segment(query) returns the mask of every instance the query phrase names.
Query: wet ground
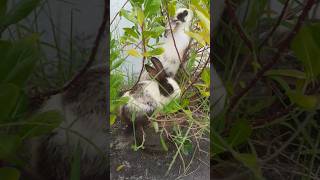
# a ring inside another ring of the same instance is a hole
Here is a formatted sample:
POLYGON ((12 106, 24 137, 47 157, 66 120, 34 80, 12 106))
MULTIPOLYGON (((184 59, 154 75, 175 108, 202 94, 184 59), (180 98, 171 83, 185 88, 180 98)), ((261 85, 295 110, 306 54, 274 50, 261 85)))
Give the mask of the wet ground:
MULTIPOLYGON (((203 152, 198 150, 196 143, 193 146, 193 152, 186 156, 183 154, 184 164, 179 156, 178 156, 169 173, 165 175, 176 152, 176 147, 172 144, 168 146, 169 148, 167 152, 164 151, 160 148, 159 150, 151 149, 146 145, 144 150, 134 151, 131 147, 134 142, 133 134, 127 134, 120 123, 112 127, 112 139, 110 151, 110 178, 113 180, 169 180, 173 179, 194 180, 210 180, 210 158, 208 153, 209 151, 209 142, 201 142, 199 143, 203 152), (183 163, 187 168, 183 168, 183 163), (190 166, 187 165, 191 162, 190 166)), ((146 133, 146 144, 151 143, 158 144, 157 140, 153 139, 147 130, 146 133)))

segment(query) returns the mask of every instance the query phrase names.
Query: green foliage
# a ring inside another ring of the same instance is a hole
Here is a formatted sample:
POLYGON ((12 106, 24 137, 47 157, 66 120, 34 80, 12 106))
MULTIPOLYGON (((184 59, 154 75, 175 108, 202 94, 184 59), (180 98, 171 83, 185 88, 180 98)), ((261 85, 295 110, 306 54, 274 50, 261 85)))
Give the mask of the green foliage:
POLYGON ((2 167, 4 168, 0 168, 0 179, 5 180, 19 180, 20 178, 20 173, 17 169, 10 167, 2 167))
POLYGON ((303 64, 308 77, 311 81, 319 77, 320 73, 320 39, 319 35, 320 27, 320 23, 316 23, 316 24, 307 25, 302 27, 302 28, 299 32, 295 37, 291 45, 291 47, 297 57, 302 63, 303 64))
POLYGON ((259 18, 256 17, 260 17, 263 14, 265 9, 268 2, 267 0, 261 0, 259 1, 250 1, 248 2, 249 4, 247 17, 244 23, 245 27, 250 31, 252 31, 257 27, 259 22, 259 18))
POLYGON ((120 57, 120 51, 117 47, 116 42, 118 42, 114 39, 112 39, 110 45, 110 62, 111 66, 110 81, 110 125, 114 124, 118 113, 118 109, 121 105, 125 104, 128 100, 128 99, 124 97, 120 97, 120 91, 124 83, 124 78, 122 73, 118 71, 118 69, 122 64, 125 60, 125 59, 120 57))
MULTIPOLYGON (((210 42, 210 19, 209 14, 210 4, 208 0, 202 0, 198 2, 193 0, 194 7, 193 8, 197 23, 191 23, 192 32, 200 36, 199 41, 191 44, 191 47, 187 54, 187 69, 185 74, 180 75, 176 78, 182 91, 183 97, 178 98, 171 101, 155 111, 150 119, 156 133, 160 134, 159 142, 164 151, 170 151, 166 141, 164 137, 171 137, 177 148, 176 152, 169 166, 168 173, 173 165, 177 157, 184 158, 184 156, 189 156, 196 152, 196 148, 194 138, 201 138, 208 135, 209 131, 209 107, 210 85, 210 69, 206 67, 202 72, 202 66, 195 74, 195 62, 198 61, 201 66, 205 58, 198 60, 200 47, 206 46, 203 51, 207 53, 210 42), (163 126, 168 119, 168 130, 163 126), (194 74, 195 82, 191 82, 192 78, 190 74, 194 74), (189 84, 188 90, 184 91, 189 84), (192 31, 199 28, 200 26, 200 30, 192 31), (177 122, 174 121, 177 117, 177 122)), ((191 8, 191 1, 187 0, 131 0, 132 10, 120 10, 120 17, 126 19, 134 24, 123 28, 124 33, 119 39, 121 48, 118 48, 119 53, 111 49, 111 56, 118 57, 122 55, 126 55, 134 57, 141 60, 148 61, 149 57, 162 55, 163 51, 159 42, 161 36, 165 31, 165 26, 168 22, 167 15, 171 19, 175 14, 177 7, 191 8)), ((114 100, 110 103, 113 108, 110 110, 116 110, 113 102, 120 99, 116 94, 124 84, 122 78, 121 70, 114 69, 114 71, 111 75, 111 82, 113 85, 110 90, 114 100)), ((132 147, 134 151, 144 148, 144 140, 148 141, 148 133, 145 140, 143 137, 141 144, 134 143, 132 147)), ((135 131, 141 131, 133 127, 135 140, 135 131)), ((132 114, 132 122, 136 117, 132 114)), ((184 167, 184 171, 188 171, 188 167, 184 167)), ((111 119, 112 124, 115 119, 111 119)))
POLYGON ((194 85, 199 89, 199 90, 202 96, 207 97, 211 96, 210 95, 210 70, 209 68, 205 68, 203 72, 201 74, 201 80, 204 82, 202 83, 198 83, 194 85))
POLYGON ((0 19, 3 18, 3 17, 6 13, 7 7, 7 0, 0 0, 0 19))
POLYGON ((126 45, 134 44, 140 41, 142 41, 144 47, 146 47, 146 51, 143 49, 141 53, 136 49, 131 49, 127 51, 128 55, 136 57, 148 57, 162 54, 164 51, 157 47, 158 44, 150 44, 150 39, 156 39, 157 43, 159 41, 159 37, 164 33, 163 20, 164 20, 162 16, 159 17, 160 10, 161 0, 146 0, 144 1, 130 1, 133 8, 130 11, 122 9, 120 12, 120 16, 125 18, 130 21, 134 23, 134 26, 124 28, 125 33, 120 39, 121 42, 126 45))
POLYGON ((81 169, 80 167, 81 161, 80 163, 81 159, 81 152, 79 144, 73 153, 72 161, 71 170, 70 180, 80 180, 81 169))
POLYGON ((305 79, 307 78, 305 73, 301 71, 293 69, 274 69, 267 71, 265 74, 265 76, 281 76, 290 77, 298 79, 305 79))
POLYGON ((59 112, 55 111, 45 111, 47 112, 38 113, 29 118, 25 121, 27 125, 20 126, 19 131, 20 136, 24 138, 29 138, 49 133, 53 130, 58 127, 61 122, 63 118, 59 112))
POLYGON ((19 136, 15 135, 13 135, 1 134, 0 137, 0 157, 3 161, 4 160, 11 162, 16 163, 17 155, 17 153, 19 149, 21 146, 22 140, 19 136))
POLYGON ((261 169, 259 165, 258 159, 257 159, 256 155, 252 154, 244 153, 237 153, 234 155, 237 160, 241 162, 254 173, 255 179, 259 180, 263 180, 264 179, 262 175, 261 169))
MULTIPOLYGON (((319 143, 315 146, 315 142, 319 142, 319 133, 312 131, 320 127, 317 122, 318 115, 314 116, 319 110, 320 46, 320 24, 309 17, 301 24, 301 28, 293 37, 292 41, 284 41, 292 31, 305 4, 297 1, 289 1, 286 11, 278 25, 280 12, 276 13, 268 0, 256 1, 245 0, 241 1, 230 0, 230 11, 234 10, 235 17, 230 13, 226 13, 228 18, 223 19, 216 30, 214 56, 216 60, 213 64, 221 70, 222 81, 227 91, 227 101, 222 112, 213 119, 212 126, 215 132, 211 134, 211 147, 213 159, 223 163, 226 161, 231 162, 237 160, 253 174, 255 179, 262 179, 266 172, 265 168, 277 161, 282 161, 284 156, 294 160, 285 165, 299 164, 305 168, 299 172, 307 174, 305 179, 311 179, 319 164, 319 158, 314 154, 301 156, 301 150, 319 148, 319 143), (225 159, 225 152, 231 153, 233 157, 225 159), (280 48, 281 44, 287 47, 284 50, 280 48), (310 118, 314 118, 312 122, 307 123, 310 118), (271 59, 277 60, 272 65, 271 59), (232 101, 238 97, 237 103, 232 101), (279 50, 281 55, 277 57, 279 50), (266 153, 263 149, 268 149, 266 153)), ((301 174, 292 174, 292 178, 302 178, 301 174)), ((281 177, 286 172, 278 168, 281 177)), ((286 0, 278 0, 283 6, 286 0)))
POLYGON ((38 5, 40 2, 40 0, 23 0, 18 2, 13 8, 8 11, 6 11, 6 5, 7 1, 2 0, 1 5, 2 3, 2 7, 0 9, 0 32, 2 31, 10 25, 13 24, 17 23, 21 20, 28 16, 38 5))
POLYGON ((4 47, 0 47, 0 51, 2 50, 5 52, 2 52, 3 56, 2 60, 0 63, 0 80, 4 83, 12 83, 18 85, 19 87, 23 87, 28 79, 29 79, 34 69, 36 64, 39 59, 39 53, 37 47, 36 47, 38 39, 38 35, 32 35, 16 42, 4 42, 0 44, 4 47))
POLYGON ((161 112, 165 114, 174 113, 184 108, 178 99, 174 99, 171 101, 166 105, 165 105, 161 111, 161 112))
POLYGON ((233 125, 231 129, 228 137, 225 137, 225 142, 223 142, 218 138, 216 133, 212 133, 211 136, 211 141, 212 151, 213 155, 216 155, 226 151, 228 149, 225 144, 225 143, 230 147, 236 147, 246 142, 252 133, 252 129, 247 121, 241 120, 239 120, 233 125))
POLYGON ((20 93, 19 89, 16 85, 12 84, 1 84, 0 87, 0 122, 6 121, 10 116, 10 114, 14 109, 18 100, 19 95, 20 93))
POLYGON ((304 109, 312 110, 316 108, 320 102, 318 97, 314 95, 304 95, 303 93, 296 90, 289 90, 288 92, 287 90, 287 95, 288 95, 291 101, 292 102, 296 104, 300 107, 304 109))
POLYGON ((36 35, 33 35, 17 41, 5 41, 1 40, 0 46, 0 50, 3 56, 0 66, 1 73, 0 74, 0 105, 1 109, 0 122, 1 131, 0 136, 1 142, 0 147, 0 158, 6 161, 10 162, 19 166, 23 166, 24 160, 17 156, 21 143, 28 138, 49 133, 61 123, 62 119, 61 115, 56 112, 47 112, 37 113, 27 118, 28 111, 26 100, 25 85, 32 74, 39 59, 40 59, 37 46, 38 39, 36 35), (18 124, 14 126, 10 125, 14 122, 18 124))
POLYGON ((165 142, 165 140, 164 140, 162 135, 160 133, 160 140, 162 147, 165 151, 168 151, 168 148, 165 142))
POLYGON ((193 38, 203 46, 209 45, 210 43, 210 19, 209 8, 209 4, 204 1, 200 1, 200 3, 196 0, 192 0, 190 6, 197 16, 199 20, 199 23, 201 30, 197 32, 187 32, 188 35, 193 38))
MULTIPOLYGON (((31 76, 34 75, 34 71, 40 59, 39 38, 39 34, 31 34, 29 35, 23 35, 21 39, 14 40, 6 40, 0 39, 0 52, 1 56, 0 67, 0 159, 15 166, 17 169, 5 167, 0 168, 0 179, 19 179, 20 175, 19 169, 25 166, 27 159, 19 154, 23 151, 23 143, 30 138, 46 134, 51 133, 53 129, 57 128, 63 119, 59 113, 52 111, 31 114, 27 106, 28 104, 28 98, 26 94, 27 84, 31 76)), ((14 5, 12 9, 7 10, 7 1, 1 0, 0 3, 0 33, 4 32, 9 25, 14 25, 28 16, 37 6, 41 2, 38 0, 23 0, 14 5)))
POLYGON ((144 5, 144 12, 146 16, 146 17, 153 16, 157 15, 157 14, 159 11, 161 3, 161 0, 145 0, 144 5))

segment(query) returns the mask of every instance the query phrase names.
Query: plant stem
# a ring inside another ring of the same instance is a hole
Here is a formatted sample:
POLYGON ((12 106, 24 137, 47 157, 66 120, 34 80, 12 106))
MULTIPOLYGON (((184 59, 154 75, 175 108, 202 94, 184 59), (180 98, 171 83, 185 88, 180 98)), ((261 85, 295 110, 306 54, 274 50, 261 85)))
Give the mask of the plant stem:
POLYGON ((299 17, 297 22, 293 29, 283 41, 281 41, 278 47, 278 51, 277 52, 271 60, 270 62, 265 65, 258 71, 256 75, 242 91, 238 94, 231 98, 230 104, 226 114, 227 116, 226 121, 227 125, 230 125, 230 122, 229 117, 231 112, 235 107, 238 103, 240 99, 244 96, 256 85, 258 81, 262 79, 265 72, 272 68, 274 64, 278 62, 278 61, 282 55, 288 48, 291 42, 300 29, 309 12, 311 8, 314 4, 316 0, 308 0, 300 16, 299 17))

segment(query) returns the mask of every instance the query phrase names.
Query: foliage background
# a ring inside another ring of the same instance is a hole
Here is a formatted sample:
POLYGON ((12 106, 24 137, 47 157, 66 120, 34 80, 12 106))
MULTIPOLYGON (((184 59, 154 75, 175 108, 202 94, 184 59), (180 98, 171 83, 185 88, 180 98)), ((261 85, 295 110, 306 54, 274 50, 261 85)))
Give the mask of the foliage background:
POLYGON ((214 64, 222 78, 228 94, 227 101, 222 112, 212 120, 211 133, 212 177, 217 179, 229 176, 257 179, 319 179, 319 173, 319 98, 319 41, 318 34, 319 30, 318 1, 300 1, 288 0, 270 1, 266 0, 258 1, 232 1, 226 0, 226 9, 214 37, 214 64), (277 4, 280 10, 274 9, 274 4, 277 4), (229 174, 229 169, 233 169, 233 173, 229 174))

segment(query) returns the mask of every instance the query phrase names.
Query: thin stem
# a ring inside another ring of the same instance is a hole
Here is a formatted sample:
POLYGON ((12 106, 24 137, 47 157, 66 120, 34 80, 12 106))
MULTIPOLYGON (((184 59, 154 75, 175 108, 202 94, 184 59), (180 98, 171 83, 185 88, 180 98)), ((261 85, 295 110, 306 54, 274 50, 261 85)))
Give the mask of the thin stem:
MULTIPOLYGON (((227 116, 229 116, 231 111, 233 110, 238 103, 240 99, 244 96, 256 85, 258 81, 262 79, 265 72, 272 68, 275 63, 277 63, 280 58, 285 51, 286 51, 290 44, 293 39, 300 29, 304 21, 307 16, 309 11, 314 4, 316 0, 308 0, 303 10, 301 15, 300 15, 296 24, 293 29, 288 35, 282 42, 280 42, 277 53, 274 56, 269 63, 268 63, 260 69, 256 75, 242 91, 238 94, 231 98, 230 105, 228 109, 227 110, 227 116)), ((229 117, 227 117, 227 124, 229 124, 229 117)))
MULTIPOLYGON (((142 64, 142 66, 137 80, 133 86, 129 89, 123 91, 125 92, 129 91, 135 88, 139 82, 141 78, 144 68, 145 61, 146 59, 145 55, 143 55, 142 64)), ((143 50, 144 54, 147 52, 146 47, 146 40, 144 36, 144 22, 141 27, 142 41, 143 50)))
POLYGON ((239 34, 239 35, 246 45, 250 50, 251 51, 253 51, 253 45, 251 41, 244 31, 243 30, 240 24, 238 19, 237 18, 234 10, 232 6, 230 1, 228 0, 224 1, 226 2, 226 7, 228 14, 232 20, 234 25, 235 25, 236 29, 239 34))
POLYGON ((273 27, 271 31, 270 31, 266 37, 259 46, 258 50, 259 49, 260 50, 265 44, 274 33, 280 24, 281 22, 284 18, 285 14, 286 14, 287 10, 290 0, 286 0, 286 1, 283 8, 281 13, 276 23, 273 27))
POLYGON ((193 80, 185 89, 182 93, 181 96, 182 98, 183 96, 188 89, 198 80, 204 70, 207 66, 210 60, 210 57, 208 57, 204 65, 199 73, 193 80))
POLYGON ((114 21, 119 14, 122 8, 123 9, 125 6, 129 1, 130 0, 127 0, 124 4, 116 14, 113 18, 111 22, 110 21, 110 25, 112 25, 114 21))

